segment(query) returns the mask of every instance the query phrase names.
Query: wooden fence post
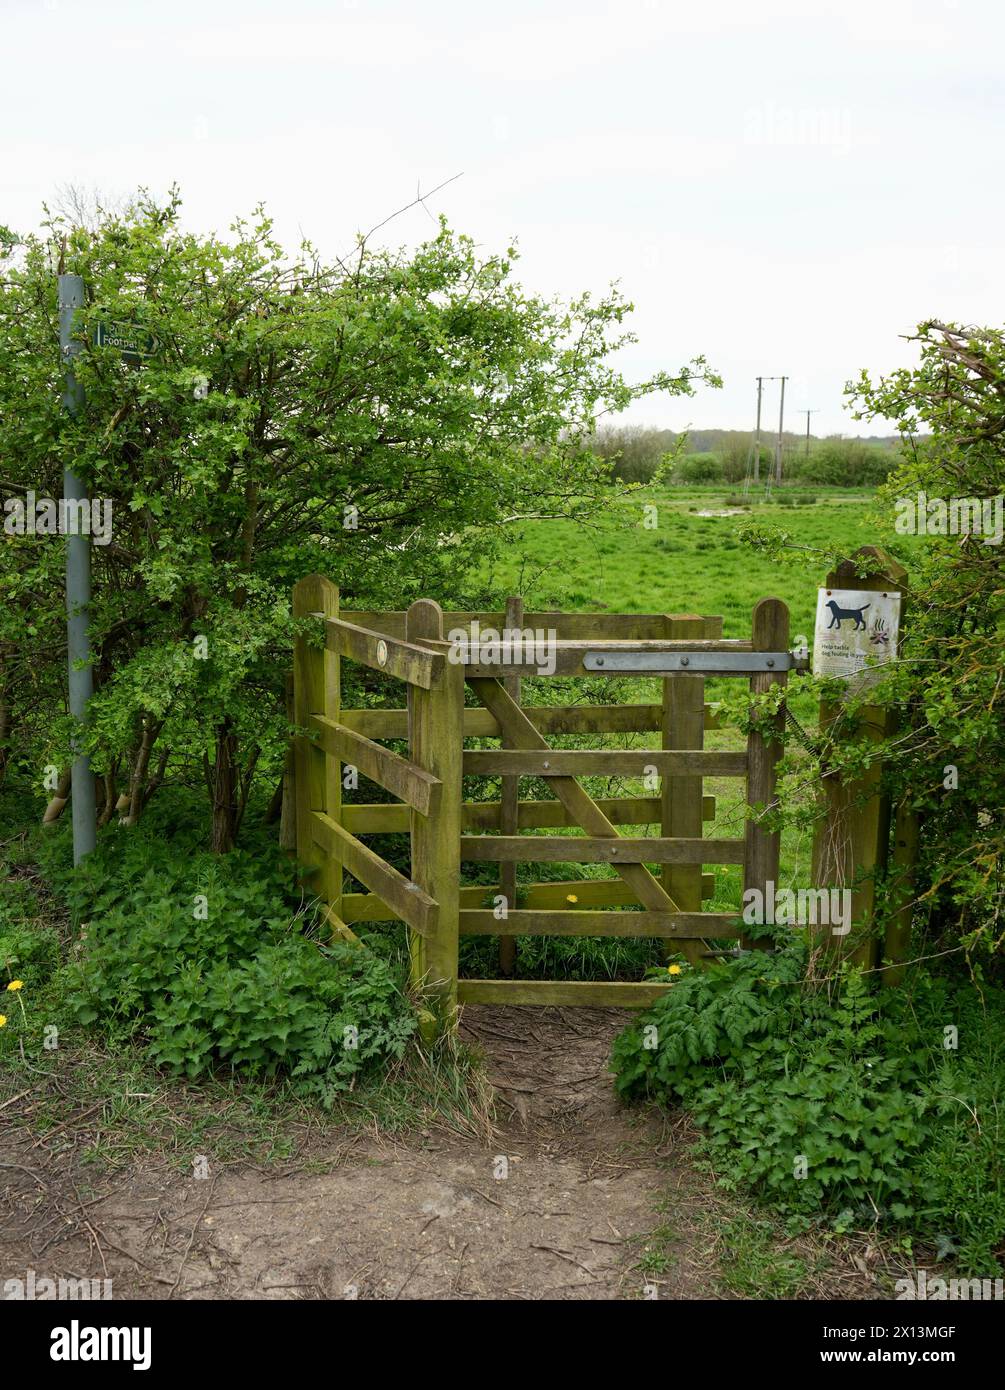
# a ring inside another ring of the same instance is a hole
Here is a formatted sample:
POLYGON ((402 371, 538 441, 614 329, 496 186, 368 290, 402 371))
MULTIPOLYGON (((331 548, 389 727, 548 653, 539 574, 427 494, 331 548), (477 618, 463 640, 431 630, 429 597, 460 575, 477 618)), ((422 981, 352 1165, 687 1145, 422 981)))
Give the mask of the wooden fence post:
MULTIPOLYGON (((503 775, 501 781, 500 832, 505 835, 517 834, 519 827, 519 778, 514 775, 503 775)), ((502 864, 500 874, 500 890, 506 901, 508 911, 516 910, 517 904, 517 878, 515 861, 502 864)), ((517 945, 516 936, 501 935, 499 939, 499 967, 502 975, 511 975, 515 967, 517 945)), ((523 625, 523 598, 519 595, 509 597, 506 602, 504 628, 520 629, 523 625)), ((520 702, 521 680, 516 670, 511 668, 504 677, 503 686, 516 702, 520 702)))
MULTIPOLYGON (((663 680, 661 745, 663 749, 702 749, 704 740, 705 681, 702 676, 674 675, 663 680)), ((661 781, 661 835, 665 837, 701 838, 703 834, 703 781, 700 776, 674 777, 664 776, 661 781)), ((702 905, 702 865, 665 865, 661 874, 663 886, 682 912, 699 912, 702 905)), ((681 939, 666 941, 668 953, 681 953, 693 964, 701 964, 701 939, 681 939)), ((695 636, 693 614, 675 618, 667 614, 666 625, 669 641, 695 636)), ((711 639, 721 636, 721 619, 708 619, 701 635, 711 639)))
POLYGON ((453 1028, 456 1019, 460 893, 460 844, 462 825, 463 716, 465 680, 463 663, 449 659, 450 648, 443 640, 443 614, 439 604, 428 599, 413 602, 406 615, 406 639, 448 655, 441 673, 428 690, 410 684, 408 690, 410 759, 442 782, 438 807, 427 817, 413 809, 410 814, 412 866, 412 881, 434 899, 438 906, 424 939, 410 932, 413 985, 423 987, 435 1005, 440 1029, 453 1028))
MULTIPOLYGON (((851 892, 851 931, 837 936, 829 925, 817 933, 818 942, 829 952, 870 970, 876 966, 879 951, 874 929, 877 884, 887 868, 890 831, 890 800, 882 789, 882 763, 878 759, 853 780, 828 773, 822 782, 827 814, 815 830, 812 860, 812 883, 817 888, 848 888, 851 892)), ((904 592, 906 571, 879 547, 865 545, 828 575, 824 587, 879 592, 904 592), (864 578, 856 573, 856 562, 870 561, 870 571, 864 578)), ((864 706, 857 717, 857 732, 873 743, 881 743, 893 729, 891 713, 880 706, 864 706)), ((821 701, 819 716, 821 738, 825 740, 841 712, 841 706, 821 701)), ((898 949, 895 930, 890 944, 898 949)))
MULTIPOLYGON (((753 730, 748 735, 747 749, 748 761, 747 794, 748 807, 760 806, 762 810, 748 817, 745 834, 746 846, 744 878, 744 892, 755 888, 760 892, 762 904, 767 904, 769 882, 773 894, 778 888, 780 853, 780 831, 767 829, 762 818, 777 806, 776 783, 776 766, 783 753, 784 713, 780 710, 778 715, 760 725, 765 732, 753 730)), ((753 612, 752 645, 754 651, 787 651, 789 643, 789 610, 783 601, 768 597, 759 601, 753 612)), ((765 672, 751 675, 750 692, 755 695, 787 683, 787 671, 778 674, 765 672)), ((752 941, 743 937, 744 945, 750 946, 752 941)))
MULTIPOLYGON (((335 918, 335 931, 341 918, 342 862, 332 849, 322 850, 314 843, 310 812, 323 811, 334 820, 341 821, 341 774, 339 761, 326 755, 315 740, 300 734, 295 741, 294 780, 296 791, 296 850, 301 865, 317 867, 315 893, 325 901, 335 918)), ((294 650, 294 720, 299 729, 307 728, 311 714, 321 714, 338 722, 340 706, 339 655, 326 647, 312 646, 305 635, 296 635, 294 650)), ((300 619, 319 612, 326 618, 339 616, 339 589, 323 575, 310 575, 298 581, 293 590, 293 616, 300 619)))

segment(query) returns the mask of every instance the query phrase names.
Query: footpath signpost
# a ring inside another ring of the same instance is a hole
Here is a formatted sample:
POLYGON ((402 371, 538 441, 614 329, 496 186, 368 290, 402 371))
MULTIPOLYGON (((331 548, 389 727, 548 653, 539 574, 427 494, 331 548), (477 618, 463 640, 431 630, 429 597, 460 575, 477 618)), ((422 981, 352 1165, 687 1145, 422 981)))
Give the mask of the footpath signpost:
MULTIPOLYGON (((73 534, 66 527, 66 592, 69 708, 72 716, 82 723, 86 718, 87 704, 94 691, 88 627, 91 579, 91 536, 79 527, 73 534)), ((79 275, 63 274, 58 277, 60 351, 66 377, 62 405, 69 417, 75 417, 83 405, 83 390, 75 378, 74 359, 83 347, 73 336, 75 314, 84 304, 84 282, 79 275)), ((94 775, 88 757, 75 747, 71 775, 71 801, 74 866, 96 847, 96 808, 94 775)), ((86 487, 69 462, 65 465, 63 482, 64 518, 74 511, 83 516, 88 500, 86 487)))
POLYGON ((141 326, 127 321, 114 321, 107 324, 98 324, 95 335, 95 344, 100 347, 109 346, 117 349, 122 359, 126 361, 139 361, 155 356, 160 347, 160 342, 156 337, 141 326))

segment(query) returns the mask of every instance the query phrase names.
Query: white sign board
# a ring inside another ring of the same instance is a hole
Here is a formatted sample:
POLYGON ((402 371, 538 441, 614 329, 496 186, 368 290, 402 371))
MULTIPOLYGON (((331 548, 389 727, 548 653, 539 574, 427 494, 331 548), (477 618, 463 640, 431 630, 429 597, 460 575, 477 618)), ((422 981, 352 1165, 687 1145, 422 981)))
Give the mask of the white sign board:
POLYGON ((890 661, 896 657, 900 630, 901 596, 899 592, 820 588, 818 595, 813 653, 813 675, 854 679, 858 688, 874 679, 865 671, 868 665, 890 661))

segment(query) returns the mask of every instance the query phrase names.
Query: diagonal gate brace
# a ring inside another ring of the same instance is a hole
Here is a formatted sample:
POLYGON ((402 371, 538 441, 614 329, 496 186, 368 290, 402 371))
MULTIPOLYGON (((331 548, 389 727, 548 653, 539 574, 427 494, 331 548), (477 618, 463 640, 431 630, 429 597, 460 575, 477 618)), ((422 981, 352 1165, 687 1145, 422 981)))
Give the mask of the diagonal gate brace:
MULTIPOLYGON (((514 749, 549 750, 548 743, 527 717, 523 710, 496 679, 481 677, 468 677, 468 683, 485 706, 495 717, 507 743, 514 749)), ((597 804, 573 777, 557 776, 549 779, 549 786, 589 836, 619 838, 619 833, 597 804)), ((648 910, 662 912, 680 912, 680 908, 643 864, 616 864, 612 865, 648 910)))

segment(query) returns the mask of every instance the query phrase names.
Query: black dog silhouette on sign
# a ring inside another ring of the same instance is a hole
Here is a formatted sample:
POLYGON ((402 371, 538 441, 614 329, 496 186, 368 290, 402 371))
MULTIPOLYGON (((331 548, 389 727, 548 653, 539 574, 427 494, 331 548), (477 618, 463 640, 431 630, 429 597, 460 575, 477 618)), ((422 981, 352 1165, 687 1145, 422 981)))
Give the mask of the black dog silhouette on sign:
POLYGON ((828 625, 828 630, 840 627, 842 621, 847 619, 855 621, 855 630, 865 630, 867 626, 863 616, 864 612, 872 605, 866 604, 857 609, 842 609, 833 599, 824 604, 831 614, 831 620, 828 625))

